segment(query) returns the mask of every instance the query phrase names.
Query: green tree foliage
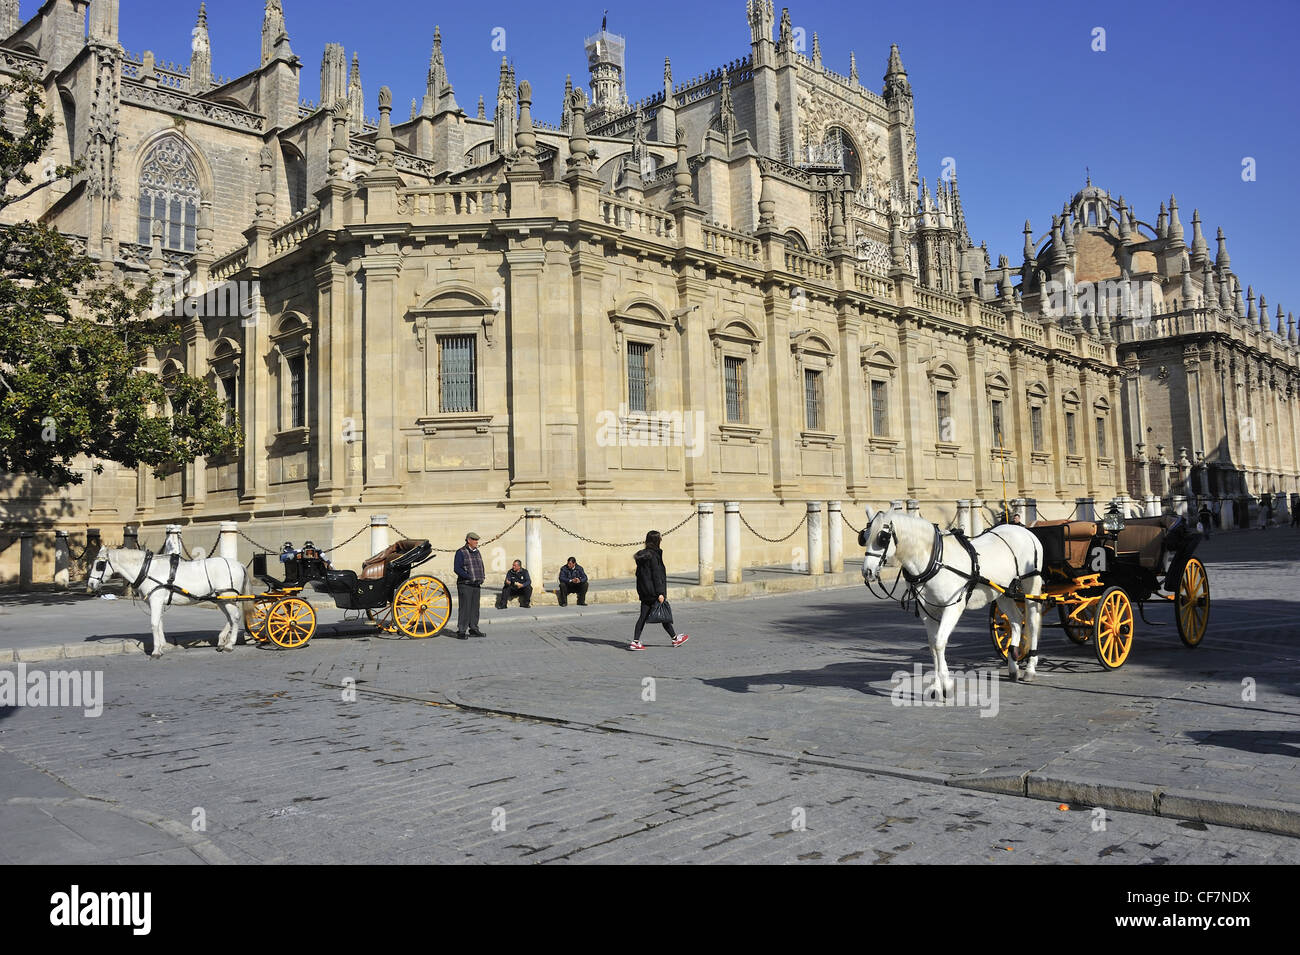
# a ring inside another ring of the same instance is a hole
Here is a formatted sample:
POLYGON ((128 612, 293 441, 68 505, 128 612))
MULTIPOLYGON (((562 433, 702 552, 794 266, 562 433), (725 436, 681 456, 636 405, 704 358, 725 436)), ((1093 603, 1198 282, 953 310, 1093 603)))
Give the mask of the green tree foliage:
MULTIPOLYGON (((165 380, 143 366, 151 351, 179 343, 184 319, 147 317, 154 298, 150 286, 96 282, 97 265, 66 237, 46 225, 24 222, 0 228, 0 469, 38 476, 60 487, 81 482, 82 476, 72 466, 78 456, 164 470, 186 461, 232 449, 239 444, 238 425, 227 425, 225 401, 203 380, 183 374, 165 380)), ((53 118, 44 114, 42 89, 34 77, 25 74, 0 88, 0 110, 19 102, 25 118, 19 132, 0 124, 0 211, 51 183, 75 175, 79 168, 46 163, 39 183, 29 169, 39 167, 56 128, 53 118)))

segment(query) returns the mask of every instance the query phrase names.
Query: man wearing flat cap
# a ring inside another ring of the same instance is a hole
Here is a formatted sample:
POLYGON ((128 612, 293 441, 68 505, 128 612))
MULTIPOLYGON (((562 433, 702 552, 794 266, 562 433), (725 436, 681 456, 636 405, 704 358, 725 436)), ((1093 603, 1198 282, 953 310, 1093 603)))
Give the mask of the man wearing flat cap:
POLYGON ((480 537, 477 533, 471 532, 466 535, 465 545, 455 553, 454 570, 457 580, 458 608, 458 621, 455 637, 467 640, 469 636, 482 637, 486 635, 478 629, 481 588, 485 578, 483 558, 478 549, 480 537))

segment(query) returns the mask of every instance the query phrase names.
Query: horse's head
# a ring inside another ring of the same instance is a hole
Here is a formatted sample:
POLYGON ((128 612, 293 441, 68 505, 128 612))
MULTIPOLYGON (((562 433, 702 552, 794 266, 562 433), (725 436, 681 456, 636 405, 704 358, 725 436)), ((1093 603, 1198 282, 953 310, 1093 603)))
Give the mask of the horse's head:
POLYGON ((862 572, 865 582, 880 578, 880 570, 896 548, 896 541, 890 512, 881 510, 875 514, 864 529, 859 534, 859 544, 866 548, 862 572))
POLYGON ((109 548, 102 546, 95 558, 90 572, 87 577, 86 588, 88 593, 96 593, 106 581, 112 577, 113 573, 109 558, 109 548))

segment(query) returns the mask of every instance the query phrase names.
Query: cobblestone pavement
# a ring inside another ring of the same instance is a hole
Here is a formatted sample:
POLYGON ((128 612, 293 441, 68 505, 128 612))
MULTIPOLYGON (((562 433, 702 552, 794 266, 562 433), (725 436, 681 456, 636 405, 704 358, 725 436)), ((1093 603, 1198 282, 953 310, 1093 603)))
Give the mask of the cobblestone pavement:
MULTIPOLYGON (((1276 533, 1217 537, 1204 547, 1215 600, 1210 634, 1196 651, 1181 647, 1166 607, 1152 608, 1129 663, 1109 674, 1056 631, 1045 631, 1040 682, 1027 686, 998 681, 997 708, 894 706, 895 673, 930 661, 919 622, 855 589, 677 607, 691 642, 672 650, 659 630, 645 653, 626 652, 632 611, 503 628, 478 641, 318 637, 300 651, 175 649, 157 663, 135 655, 58 663, 103 672, 106 707, 97 719, 70 708, 0 708, 0 861, 401 862, 1293 862, 1300 861, 1300 840, 1281 835, 1069 803, 984 791, 1021 772, 1088 781, 1113 780, 1258 804, 1300 804, 1296 768, 1300 687, 1297 682, 1297 538, 1276 533)), ((951 647, 949 665, 969 671, 993 665, 987 632, 972 613, 951 647)))

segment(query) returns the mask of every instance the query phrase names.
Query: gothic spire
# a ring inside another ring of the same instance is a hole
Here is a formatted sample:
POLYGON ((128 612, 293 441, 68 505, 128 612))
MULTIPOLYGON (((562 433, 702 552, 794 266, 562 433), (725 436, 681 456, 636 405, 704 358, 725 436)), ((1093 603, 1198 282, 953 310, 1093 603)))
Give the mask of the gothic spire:
POLYGON ((332 108, 337 100, 346 96, 348 75, 346 54, 342 45, 337 43, 326 43, 321 62, 320 105, 327 109, 332 108))
MULTIPOLYGON (((571 74, 566 75, 560 128, 566 132, 569 130, 572 116, 570 100, 573 87, 571 74)), ((482 101, 480 97, 480 105, 482 101)))
POLYGON ((262 48, 261 65, 264 66, 277 56, 290 60, 293 55, 290 47, 281 0, 266 0, 262 30, 262 48))
POLYGON ((500 67, 497 104, 494 116, 496 150, 498 155, 504 156, 514 151, 515 145, 516 117, 515 91, 510 67, 507 58, 503 55, 500 67))
POLYGON ((1168 229, 1168 233, 1170 240, 1182 243, 1184 236, 1183 228, 1178 215, 1178 208, 1175 196, 1171 195, 1170 200, 1170 217, 1168 229))
POLYGON ((1168 239, 1168 216, 1165 203, 1161 201, 1156 228, 1157 237, 1161 239, 1168 239))
POLYGON ((480 94, 478 100, 476 117, 482 120, 486 118, 485 113, 485 106, 483 94, 480 94))
POLYGON ((850 52, 850 67, 849 77, 852 83, 859 83, 859 76, 855 53, 852 49, 850 52))
POLYGON ((358 54, 354 50, 347 88, 347 92, 349 119, 349 127, 353 134, 360 134, 364 127, 364 98, 362 88, 358 54))
POLYGON ((813 34, 812 53, 812 60, 814 67, 820 68, 822 65, 822 56, 820 43, 818 34, 815 30, 813 34))
POLYGON ((901 98, 911 97, 910 83, 907 74, 903 66, 897 44, 892 44, 887 67, 887 71, 884 77, 884 96, 887 102, 892 104, 901 98))
POLYGON ((1222 229, 1220 226, 1217 231, 1217 251, 1215 263, 1221 275, 1230 269, 1230 258, 1227 250, 1225 237, 1222 229))
POLYGON ((1194 209, 1192 224, 1193 228, 1193 234, 1191 246, 1191 258, 1193 265, 1199 268, 1209 261, 1207 244, 1202 231, 1202 226, 1198 210, 1194 209))
POLYGON ((1036 259, 1035 250, 1032 238, 1032 227, 1029 219, 1026 219, 1023 231, 1025 237, 1024 248, 1024 260, 1026 264, 1032 266, 1036 259))
POLYGON ((442 40, 439 26, 435 24, 435 29, 428 73, 426 83, 426 93, 423 111, 425 115, 431 116, 439 112, 439 103, 445 88, 449 86, 442 47, 442 40))
POLYGON ((967 248, 972 246, 964 213, 964 209, 959 193, 957 177, 954 172, 951 188, 951 203, 954 226, 961 240, 959 248, 967 248))
POLYGON ((669 57, 665 57, 664 64, 664 71, 663 78, 664 82, 665 102, 672 107, 673 85, 671 65, 669 57))
POLYGON ((201 95, 209 89, 211 84, 211 55, 205 3, 200 3, 196 26, 192 32, 192 51, 189 78, 189 91, 193 96, 201 95))

